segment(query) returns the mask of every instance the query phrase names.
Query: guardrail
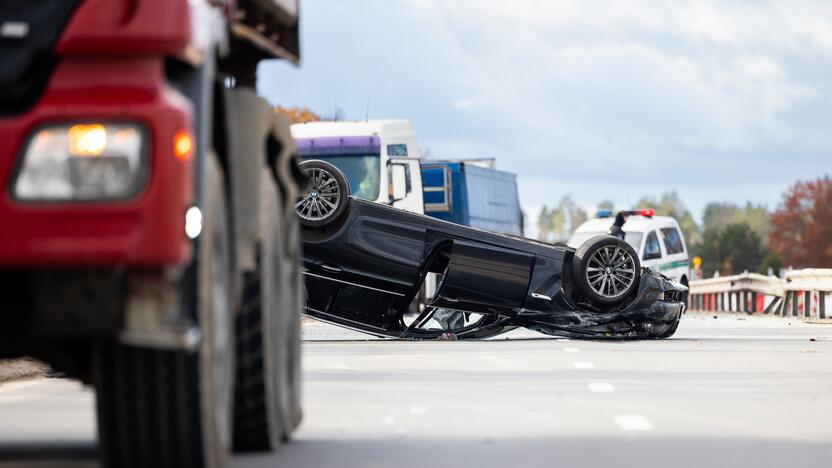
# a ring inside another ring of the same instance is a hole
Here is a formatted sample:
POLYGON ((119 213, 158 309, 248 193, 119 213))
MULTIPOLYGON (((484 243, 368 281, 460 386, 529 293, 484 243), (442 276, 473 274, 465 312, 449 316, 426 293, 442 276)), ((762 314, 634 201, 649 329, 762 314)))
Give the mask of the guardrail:
POLYGON ((805 269, 791 271, 786 274, 785 294, 783 302, 782 315, 800 316, 802 311, 803 318, 826 318, 830 316, 830 311, 826 309, 831 305, 828 297, 832 291, 832 269, 805 269))
POLYGON ((752 313, 758 313, 807 318, 826 318, 832 316, 832 311, 828 310, 831 304, 828 296, 832 291, 832 269, 806 269, 789 271, 784 279, 747 272, 737 275, 690 281, 690 308, 694 310, 715 311, 730 311, 752 313))

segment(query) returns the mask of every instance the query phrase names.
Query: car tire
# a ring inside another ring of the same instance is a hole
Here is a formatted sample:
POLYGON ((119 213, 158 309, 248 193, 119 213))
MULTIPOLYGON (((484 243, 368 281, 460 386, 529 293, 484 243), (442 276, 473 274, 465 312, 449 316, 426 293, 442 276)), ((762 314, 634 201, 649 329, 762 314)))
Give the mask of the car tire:
POLYGON ((572 275, 578 293, 595 304, 602 306, 618 305, 626 300, 638 288, 640 276, 640 263, 636 251, 626 242, 610 235, 598 235, 587 240, 576 250, 572 264, 572 275))
POLYGON ((309 160, 299 163, 300 170, 310 179, 309 187, 302 193, 300 198, 294 205, 294 210, 301 224, 308 227, 324 227, 339 219, 346 209, 349 203, 350 186, 346 177, 337 167, 324 161, 316 160, 309 160))
POLYGON ((234 374, 233 326, 231 304, 230 236, 221 170, 217 161, 212 158, 206 168, 206 200, 203 206, 204 227, 198 239, 195 262, 184 275, 182 288, 184 315, 195 319, 203 336, 195 350, 163 350, 123 344, 113 340, 96 343, 93 368, 97 394, 99 449, 102 464, 107 467, 222 467, 227 465, 231 444, 231 427, 234 374))
POLYGON ((277 188, 269 170, 262 172, 259 244, 255 271, 244 273, 243 297, 241 311, 237 318, 237 376, 234 407, 234 450, 238 452, 269 451, 276 449, 287 439, 291 421, 289 370, 288 366, 289 326, 288 317, 292 312, 286 304, 285 298, 291 295, 293 286, 287 278, 283 267, 282 254, 285 231, 279 225, 279 208, 277 188))

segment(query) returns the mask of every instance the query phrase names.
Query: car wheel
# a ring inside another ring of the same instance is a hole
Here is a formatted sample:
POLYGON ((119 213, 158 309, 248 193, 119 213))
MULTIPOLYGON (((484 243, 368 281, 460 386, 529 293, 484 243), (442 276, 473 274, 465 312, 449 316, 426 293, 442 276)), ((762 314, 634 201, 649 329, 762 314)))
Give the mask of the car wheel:
POLYGON ((572 265, 573 280, 579 293, 594 303, 603 306, 616 305, 621 303, 637 289, 640 276, 640 262, 634 249, 627 242, 612 236, 603 235, 593 237, 584 242, 576 251, 572 265))
POLYGON ((203 207, 204 227, 198 241, 195 263, 183 280, 185 315, 196 319, 203 337, 195 350, 163 350, 123 344, 116 341, 101 342, 96 347, 94 365, 98 412, 99 453, 105 467, 222 467, 227 464, 231 443, 231 425, 234 376, 234 352, 230 284, 230 236, 221 170, 217 161, 211 158, 207 167, 206 188, 206 201, 203 207))
POLYGON ((348 181, 342 172, 335 166, 324 161, 314 160, 308 160, 299 164, 300 168, 310 181, 309 186, 294 205, 294 209, 302 225, 309 227, 323 227, 337 220, 345 211, 349 202, 350 188, 348 181))

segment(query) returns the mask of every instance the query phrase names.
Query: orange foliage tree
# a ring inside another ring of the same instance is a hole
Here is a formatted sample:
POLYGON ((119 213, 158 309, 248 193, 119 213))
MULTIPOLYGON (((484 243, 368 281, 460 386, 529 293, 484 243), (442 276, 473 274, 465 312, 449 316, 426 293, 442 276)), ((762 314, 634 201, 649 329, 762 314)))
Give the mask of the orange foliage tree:
POLYGON ((278 106, 273 109, 278 113, 284 116, 292 123, 303 123, 321 121, 320 117, 308 108, 290 107, 282 107, 278 106))
POLYGON ((815 180, 798 182, 789 189, 779 207, 771 216, 772 230, 769 237, 769 248, 778 254, 784 265, 799 268, 807 268, 832 267, 832 179, 829 175, 815 180))

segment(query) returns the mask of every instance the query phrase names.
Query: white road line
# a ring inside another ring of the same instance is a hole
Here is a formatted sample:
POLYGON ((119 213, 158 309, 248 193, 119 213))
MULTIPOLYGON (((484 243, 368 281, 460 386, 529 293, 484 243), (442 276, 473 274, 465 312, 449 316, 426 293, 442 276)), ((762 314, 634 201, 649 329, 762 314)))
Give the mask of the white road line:
POLYGON ((571 347, 565 347, 562 349, 566 352, 575 353, 580 352, 580 350, 579 348, 571 347))
POLYGON ((615 415, 613 419, 622 431, 651 431, 654 429, 654 425, 646 416, 639 414, 623 414, 619 415, 615 415))
POLYGON ((598 393, 611 393, 615 391, 614 387, 611 383, 605 382, 598 382, 594 383, 588 383, 587 386, 591 392, 598 393))
POLYGON ((576 369, 594 369, 594 367, 593 363, 589 362, 574 362, 573 364, 576 369))

